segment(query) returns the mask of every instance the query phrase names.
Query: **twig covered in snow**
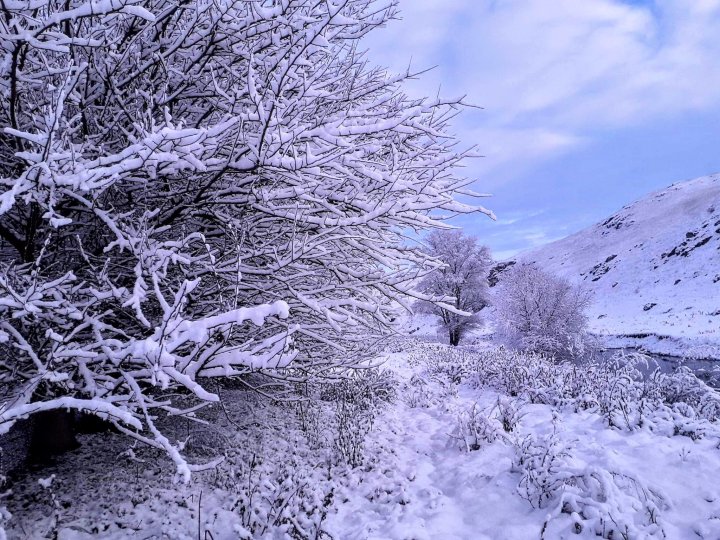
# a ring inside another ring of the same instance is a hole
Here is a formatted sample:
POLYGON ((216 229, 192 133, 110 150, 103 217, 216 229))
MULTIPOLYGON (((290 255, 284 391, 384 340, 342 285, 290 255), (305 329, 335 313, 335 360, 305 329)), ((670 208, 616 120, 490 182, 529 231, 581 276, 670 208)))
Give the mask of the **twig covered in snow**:
POLYGON ((155 415, 179 413, 162 391, 180 389, 204 403, 219 399, 202 384, 203 377, 239 376, 259 370, 296 380, 360 364, 371 345, 388 333, 397 303, 407 306, 410 298, 440 300, 414 291, 412 285, 438 262, 404 242, 404 231, 443 227, 436 216, 487 210, 455 201, 469 183, 453 170, 471 151, 458 151, 445 128, 462 104, 454 100, 413 100, 402 94, 400 86, 411 73, 394 76, 369 66, 357 49, 357 39, 394 16, 395 1, 354 0, 315 2, 306 0, 258 1, 14 0, 3 3, 0 125, 0 384, 12 388, 0 403, 0 431, 6 431, 17 418, 48 408, 75 408, 113 420, 123 432, 167 450, 187 478, 179 447, 156 429, 155 415))

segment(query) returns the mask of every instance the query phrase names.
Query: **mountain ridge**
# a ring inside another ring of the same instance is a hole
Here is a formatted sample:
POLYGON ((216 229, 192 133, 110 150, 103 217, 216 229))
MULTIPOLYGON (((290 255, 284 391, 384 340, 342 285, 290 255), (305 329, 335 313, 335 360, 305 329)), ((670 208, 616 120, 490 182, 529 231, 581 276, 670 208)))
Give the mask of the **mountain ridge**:
POLYGON ((597 333, 609 335, 654 335, 720 344, 720 173, 678 183, 654 192, 627 205, 606 219, 565 238, 519 254, 515 260, 534 263, 545 269, 589 288, 594 293, 594 303, 589 313, 591 329, 597 333))

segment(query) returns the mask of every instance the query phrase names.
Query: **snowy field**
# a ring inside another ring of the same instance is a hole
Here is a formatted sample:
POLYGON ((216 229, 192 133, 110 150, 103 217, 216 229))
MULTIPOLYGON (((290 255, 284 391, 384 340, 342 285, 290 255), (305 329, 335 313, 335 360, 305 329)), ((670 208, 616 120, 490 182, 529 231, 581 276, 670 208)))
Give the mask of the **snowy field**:
POLYGON ((54 466, 16 478, 6 502, 12 517, 6 525, 8 538, 109 539, 178 539, 295 538, 385 539, 678 538, 720 539, 720 489, 712 472, 720 469, 720 396, 685 372, 642 379, 631 365, 615 369, 607 363, 581 370, 493 348, 489 343, 457 348, 405 337, 390 345, 381 371, 369 371, 351 383, 300 389, 308 401, 270 401, 239 385, 217 388, 226 406, 204 409, 205 426, 190 425, 184 420, 165 429, 184 442, 186 454, 199 461, 222 453, 226 459, 216 470, 194 474, 190 485, 174 484, 166 456, 116 434, 84 435, 79 449, 60 458, 54 466))

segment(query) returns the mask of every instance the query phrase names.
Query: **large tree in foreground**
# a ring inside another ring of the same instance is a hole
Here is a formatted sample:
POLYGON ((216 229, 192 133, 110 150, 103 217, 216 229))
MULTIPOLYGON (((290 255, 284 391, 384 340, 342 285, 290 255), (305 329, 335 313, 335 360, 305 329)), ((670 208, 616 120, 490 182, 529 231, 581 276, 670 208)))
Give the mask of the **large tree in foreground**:
POLYGON ((583 352, 590 343, 588 331, 586 311, 592 300, 590 292, 579 286, 528 263, 519 263, 503 273, 500 278, 500 285, 495 297, 494 305, 500 331, 511 345, 521 349, 553 355, 570 356, 583 352))
POLYGON ((434 211, 452 214, 478 211, 453 199, 468 183, 454 175, 454 166, 467 155, 456 150, 444 127, 458 109, 457 101, 410 100, 399 90, 403 79, 371 67, 356 48, 360 38, 392 17, 395 1, 360 0, 100 0, 8 0, 1 3, 0 148, 0 436, 20 418, 42 411, 65 409, 83 410, 109 420, 122 432, 168 452, 185 480, 193 469, 158 428, 158 415, 193 415, 200 406, 220 399, 203 384, 204 378, 236 376, 260 369, 288 381, 326 373, 362 362, 368 345, 385 334, 395 305, 430 296, 413 291, 412 284, 436 263, 432 256, 406 246, 402 232, 437 227, 434 211), (198 402, 181 410, 171 397, 181 391, 198 402))
POLYGON ((492 261, 488 247, 479 244, 476 237, 464 234, 458 230, 437 230, 429 234, 426 241, 429 253, 443 263, 441 267, 424 278, 421 283, 420 289, 431 296, 444 298, 445 303, 429 302, 419 302, 421 310, 438 315, 444 330, 448 332, 450 345, 457 346, 464 335, 479 324, 478 312, 488 304, 488 277, 492 261))

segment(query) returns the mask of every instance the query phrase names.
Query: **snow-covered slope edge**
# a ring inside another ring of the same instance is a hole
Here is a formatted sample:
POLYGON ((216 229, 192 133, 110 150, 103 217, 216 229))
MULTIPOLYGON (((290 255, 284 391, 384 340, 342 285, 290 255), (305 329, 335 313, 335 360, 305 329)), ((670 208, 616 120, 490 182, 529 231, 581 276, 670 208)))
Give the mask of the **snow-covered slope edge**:
POLYGON ((713 175, 675 184, 626 206, 608 219, 566 238, 520 255, 517 259, 535 263, 548 270, 585 285, 594 292, 594 304, 590 312, 592 330, 600 334, 643 339, 645 335, 653 335, 644 343, 657 352, 670 354, 683 349, 692 356, 720 357, 720 175, 713 175))

